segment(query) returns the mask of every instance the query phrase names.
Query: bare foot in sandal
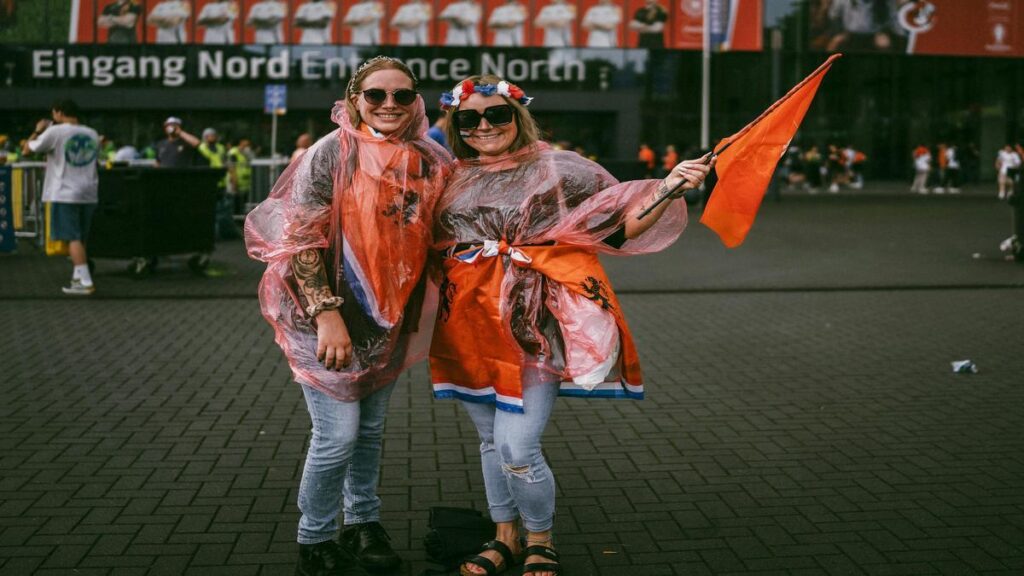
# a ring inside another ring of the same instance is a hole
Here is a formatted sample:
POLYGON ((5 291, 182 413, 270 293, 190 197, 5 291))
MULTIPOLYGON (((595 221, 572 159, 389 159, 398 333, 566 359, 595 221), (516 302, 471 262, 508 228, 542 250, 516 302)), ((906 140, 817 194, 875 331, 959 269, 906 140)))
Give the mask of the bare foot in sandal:
POLYGON ((462 564, 460 571, 461 576, 492 576, 503 573, 519 562, 521 547, 516 522, 502 522, 497 524, 496 539, 487 543, 478 555, 462 564))
POLYGON ((530 532, 527 536, 527 546, 524 551, 527 555, 524 562, 523 576, 558 576, 561 572, 559 558, 552 545, 551 530, 543 532, 530 532))

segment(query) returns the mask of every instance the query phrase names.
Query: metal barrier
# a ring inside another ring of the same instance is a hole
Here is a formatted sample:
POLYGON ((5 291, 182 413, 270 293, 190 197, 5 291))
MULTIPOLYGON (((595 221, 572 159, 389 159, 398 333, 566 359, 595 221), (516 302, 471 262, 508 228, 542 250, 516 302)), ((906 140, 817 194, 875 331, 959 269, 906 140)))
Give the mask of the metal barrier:
POLYGON ((12 203, 15 233, 16 237, 33 239, 38 246, 43 246, 45 241, 45 213, 42 201, 45 166, 45 162, 31 162, 27 161, 12 163, 12 203))
POLYGON ((242 196, 241 200, 235 204, 236 208, 235 220, 244 220, 246 214, 258 204, 267 198, 278 178, 290 162, 290 158, 279 156, 275 158, 258 158, 251 161, 252 176, 250 190, 242 196))
MULTIPOLYGON (((42 201, 43 187, 46 166, 45 162, 25 161, 12 164, 12 204, 16 237, 32 239, 41 248, 45 242, 45 208, 42 201)), ((242 195, 235 203, 234 219, 242 222, 248 212, 268 196, 279 176, 289 164, 289 158, 285 157, 253 159, 251 163, 252 175, 250 190, 242 195)), ((135 160, 128 164, 133 167, 156 167, 155 160, 135 160)))

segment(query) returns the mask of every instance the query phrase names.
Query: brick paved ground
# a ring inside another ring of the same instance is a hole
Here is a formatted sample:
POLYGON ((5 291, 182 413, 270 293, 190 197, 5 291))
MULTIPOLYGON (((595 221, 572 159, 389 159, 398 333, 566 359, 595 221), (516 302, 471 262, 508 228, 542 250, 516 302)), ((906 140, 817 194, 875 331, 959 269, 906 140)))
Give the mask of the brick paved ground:
MULTIPOLYGON (((768 206, 746 248, 727 254, 698 226, 673 250, 655 257, 609 262, 637 335, 650 393, 645 402, 560 400, 544 443, 559 482, 557 541, 571 576, 642 574, 1024 574, 1024 360, 1020 343, 1024 318, 1024 267, 1000 261, 994 245, 1008 233, 1003 206, 977 200, 817 200, 768 206), (952 375, 949 361, 971 357, 980 367, 977 375, 952 375)), ((121 262, 101 262, 97 277, 104 299, 72 300, 51 297, 67 273, 67 263, 31 253, 0 258, 0 383, 0 575, 129 574, 289 574, 294 560, 295 501, 309 418, 251 295, 259 268, 246 263, 236 243, 218 249, 216 277, 199 279, 174 266, 147 280, 133 281, 120 274, 121 262)), ((397 574, 414 574, 423 568, 421 542, 428 507, 439 504, 484 506, 472 427, 455 403, 431 400, 422 366, 405 375, 390 407, 382 482, 386 525, 408 562, 397 574)))

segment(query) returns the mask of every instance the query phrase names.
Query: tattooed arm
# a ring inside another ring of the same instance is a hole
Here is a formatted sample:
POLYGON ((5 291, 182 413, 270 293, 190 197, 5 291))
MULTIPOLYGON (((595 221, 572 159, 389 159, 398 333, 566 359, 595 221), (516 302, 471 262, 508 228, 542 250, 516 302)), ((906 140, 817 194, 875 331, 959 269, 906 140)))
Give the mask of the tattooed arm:
MULTIPOLYGON (((317 348, 317 357, 328 370, 340 370, 348 366, 352 360, 352 344, 347 328, 337 308, 330 308, 322 311, 316 315, 316 322, 318 335, 317 348)), ((299 289, 306 302, 312 307, 334 297, 329 286, 321 250, 310 249, 300 252, 291 258, 291 267, 299 289)))
POLYGON ((630 239, 635 238, 647 230, 658 221, 668 206, 670 202, 664 201, 642 219, 636 218, 647 208, 682 181, 686 182, 682 189, 670 198, 675 199, 680 198, 685 190, 698 188, 715 164, 713 159, 706 165, 707 156, 694 160, 688 160, 681 162, 674 167, 672 171, 663 181, 656 191, 629 214, 625 224, 625 238, 630 239))

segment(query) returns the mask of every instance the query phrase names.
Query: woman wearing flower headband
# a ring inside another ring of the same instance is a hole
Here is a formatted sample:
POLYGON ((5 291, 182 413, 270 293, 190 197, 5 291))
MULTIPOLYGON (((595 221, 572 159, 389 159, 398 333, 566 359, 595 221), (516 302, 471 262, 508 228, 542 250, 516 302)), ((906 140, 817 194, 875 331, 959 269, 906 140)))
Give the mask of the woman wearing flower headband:
POLYGON ((298 493, 300 558, 296 574, 366 575, 364 568, 389 569, 400 562, 381 526, 377 490, 384 418, 396 377, 410 364, 426 357, 429 320, 433 310, 420 314, 426 283, 423 276, 434 208, 451 164, 447 152, 425 135, 428 127, 423 100, 416 91, 416 77, 402 61, 378 56, 364 63, 353 75, 343 99, 335 105, 331 118, 341 127, 322 138, 286 169, 269 197, 248 215, 245 229, 248 254, 268 264, 259 291, 262 312, 271 325, 305 397, 314 428, 298 493), (334 541, 343 500, 345 529, 340 545, 334 541))
POLYGON ((498 526, 496 538, 461 567, 461 575, 498 574, 524 559, 523 576, 555 576, 561 569, 552 542, 555 490, 554 477, 542 454, 539 442, 557 396, 621 398, 642 398, 643 390, 637 354, 621 309, 597 257, 598 252, 623 255, 659 251, 674 242, 686 224, 685 203, 664 202, 640 217, 655 201, 682 183, 680 191, 699 186, 714 163, 701 159, 678 163, 665 179, 619 183, 599 165, 572 152, 554 150, 538 140, 537 129, 526 107, 531 100, 520 88, 491 75, 470 77, 442 96, 442 107, 447 110, 449 140, 458 161, 435 211, 435 246, 444 256, 440 306, 430 354, 434 397, 460 399, 478 430, 485 487, 491 516, 498 526), (518 527, 520 519, 526 532, 524 549, 518 527))

